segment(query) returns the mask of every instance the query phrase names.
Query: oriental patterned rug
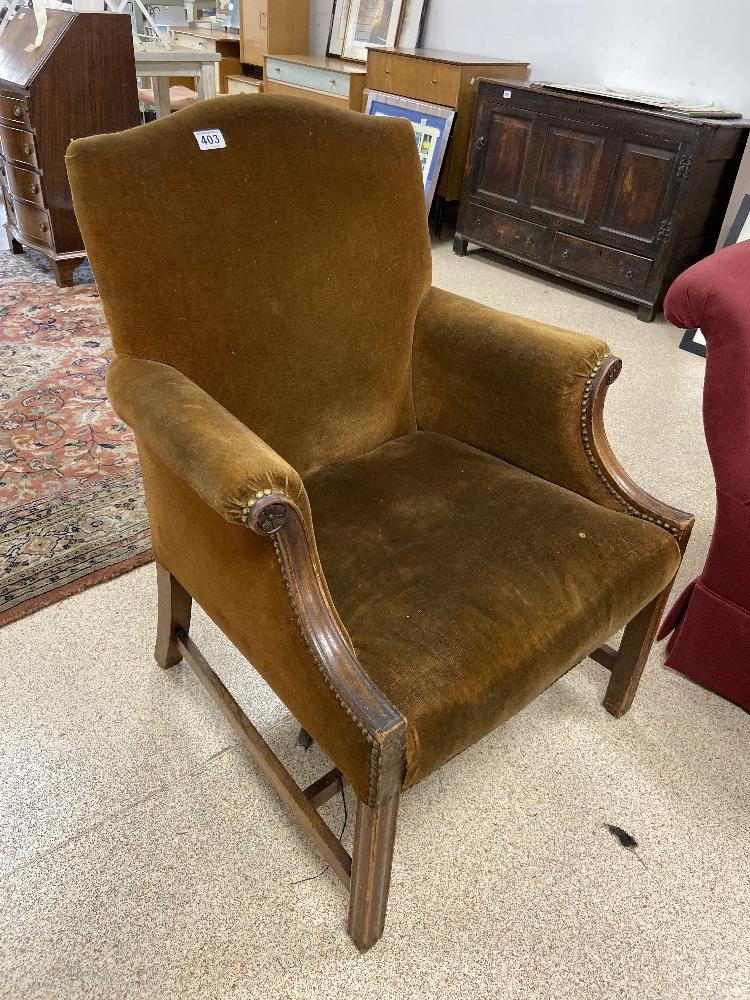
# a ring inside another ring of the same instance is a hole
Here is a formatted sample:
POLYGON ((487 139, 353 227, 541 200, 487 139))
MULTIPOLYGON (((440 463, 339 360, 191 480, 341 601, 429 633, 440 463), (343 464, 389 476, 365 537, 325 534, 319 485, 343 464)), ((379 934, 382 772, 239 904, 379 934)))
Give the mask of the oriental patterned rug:
POLYGON ((54 285, 45 259, 31 251, 19 258, 0 250, 0 626, 9 623, 94 584, 108 580, 150 560, 150 541, 135 446, 131 433, 108 406, 103 380, 111 355, 109 335, 95 287, 86 264, 78 269, 76 286, 61 290, 54 285))

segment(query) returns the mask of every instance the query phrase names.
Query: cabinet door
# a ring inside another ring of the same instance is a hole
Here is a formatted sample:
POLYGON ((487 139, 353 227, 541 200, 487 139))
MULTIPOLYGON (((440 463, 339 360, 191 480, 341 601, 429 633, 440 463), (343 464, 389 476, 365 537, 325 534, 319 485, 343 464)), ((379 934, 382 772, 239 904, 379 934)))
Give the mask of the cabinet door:
POLYGON ((268 0, 241 0, 241 61, 253 65, 263 65, 263 57, 267 50, 268 0))
POLYGON ((498 207, 523 209, 540 221, 546 220, 550 226, 572 223, 586 225, 600 216, 604 203, 607 178, 611 171, 617 146, 608 130, 594 124, 557 118, 525 108, 489 102, 479 111, 476 166, 470 181, 470 193, 481 200, 498 207))
POLYGON ((669 237, 672 209, 686 161, 683 145, 677 141, 659 140, 647 135, 632 135, 622 140, 613 172, 610 191, 600 227, 604 238, 615 238, 645 249, 669 237))

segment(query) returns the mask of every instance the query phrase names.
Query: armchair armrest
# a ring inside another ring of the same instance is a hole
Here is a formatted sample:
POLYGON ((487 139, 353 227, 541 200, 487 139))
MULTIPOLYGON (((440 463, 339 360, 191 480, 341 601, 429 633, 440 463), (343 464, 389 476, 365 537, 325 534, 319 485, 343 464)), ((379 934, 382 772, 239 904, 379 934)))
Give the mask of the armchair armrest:
POLYGON ((116 411, 144 442, 211 507, 228 521, 243 523, 251 502, 263 491, 282 493, 306 509, 304 486, 297 472, 268 445, 201 388, 176 369, 158 362, 132 357, 117 357, 110 367, 106 382, 107 391, 116 411))
MULTIPOLYGON (((400 787, 405 765, 405 720, 372 681, 358 661, 350 639, 331 599, 317 552, 307 494, 299 475, 284 459, 211 396, 176 369, 154 361, 120 356, 111 364, 106 387, 117 413, 133 428, 139 443, 158 456, 175 475, 226 521, 241 524, 273 543, 292 613, 311 658, 346 718, 339 719, 339 726, 354 726, 366 749, 366 761, 335 761, 362 799, 371 805, 394 794, 400 787)), ((281 663, 277 669, 296 672, 296 684, 304 684, 305 664, 281 663)), ((313 732, 305 718, 299 721, 313 732)), ((308 698, 315 698, 312 684, 308 698)), ((316 735, 325 747, 325 737, 316 735)), ((288 607, 282 617, 290 618, 288 607)))
POLYGON ((415 408, 419 428, 451 436, 611 509, 625 512, 669 530, 684 551, 693 523, 693 516, 653 498, 630 478, 614 455, 604 429, 603 413, 607 387, 618 378, 622 365, 602 340, 497 311, 434 287, 424 297, 416 318, 413 357, 415 408))
POLYGON ((606 496, 586 456, 582 434, 582 405, 588 382, 610 352, 604 341, 500 312, 434 287, 426 295, 417 314, 414 347, 414 386, 417 421, 420 428, 449 435, 550 481, 598 501, 606 496))

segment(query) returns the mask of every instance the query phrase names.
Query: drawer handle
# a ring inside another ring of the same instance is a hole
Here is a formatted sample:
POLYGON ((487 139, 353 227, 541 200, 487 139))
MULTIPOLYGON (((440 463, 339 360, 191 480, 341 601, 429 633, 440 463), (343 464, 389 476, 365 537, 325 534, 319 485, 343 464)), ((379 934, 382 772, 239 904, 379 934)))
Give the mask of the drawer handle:
POLYGON ((564 260, 568 258, 570 254, 569 250, 563 250, 561 256, 564 260))
POLYGON ((25 144, 23 147, 23 151, 25 155, 29 156, 32 152, 32 148, 30 144, 25 144))
POLYGON ((485 136, 480 136, 476 141, 475 148, 480 151, 486 146, 487 140, 485 136))
POLYGON ((629 269, 625 273, 625 278, 628 279, 632 279, 633 277, 633 271, 629 269))
POLYGON ((333 78, 329 81, 332 86, 336 86, 337 84, 337 82, 335 78, 333 78))
POLYGON ((529 246, 533 246, 534 242, 534 238, 530 236, 527 236, 524 241, 525 245, 529 246))
POLYGON ((48 229, 48 224, 45 222, 40 222, 39 227, 42 232, 46 232, 48 229))
POLYGON ((279 67, 274 67, 274 72, 279 73, 281 72, 281 68, 279 67))
POLYGON ((19 118, 22 116, 22 112, 20 106, 15 106, 13 110, 14 117, 19 118))
POLYGON ((32 194, 38 194, 40 190, 39 184, 35 183, 34 182, 31 186, 31 190, 32 194))

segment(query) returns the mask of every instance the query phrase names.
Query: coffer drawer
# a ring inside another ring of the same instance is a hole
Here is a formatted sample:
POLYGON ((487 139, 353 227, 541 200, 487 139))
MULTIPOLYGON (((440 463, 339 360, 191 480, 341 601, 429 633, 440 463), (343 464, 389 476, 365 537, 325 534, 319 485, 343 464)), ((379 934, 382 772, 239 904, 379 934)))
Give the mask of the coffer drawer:
POLYGON ((18 129, 0 125, 0 150, 7 159, 16 161, 34 167, 38 167, 35 142, 32 133, 18 129))
POLYGON ((17 200, 13 198, 13 209, 17 227, 20 233, 32 240, 52 247, 54 245, 49 214, 45 211, 17 200))
POLYGON ((31 126, 28 111, 28 105, 25 97, 18 97, 6 94, 0 94, 0 119, 30 128, 31 126))
POLYGON ((501 212, 474 205, 468 205, 466 216, 468 224, 462 234, 467 240, 487 244, 500 250, 505 249, 523 256, 538 260, 544 256, 547 231, 545 227, 501 212))
POLYGON ((608 246, 558 232, 553 243, 550 264, 561 271, 568 271, 602 283, 637 292, 644 288, 652 265, 652 260, 612 248, 608 246))
POLYGON ((6 185, 10 193, 17 198, 32 202, 41 208, 45 207, 41 184, 41 176, 32 170, 6 163, 4 169, 6 185))
POLYGON ((287 62, 279 58, 266 57, 266 80, 281 82, 322 92, 348 99, 349 95, 350 74, 320 67, 309 66, 294 62, 287 62))

